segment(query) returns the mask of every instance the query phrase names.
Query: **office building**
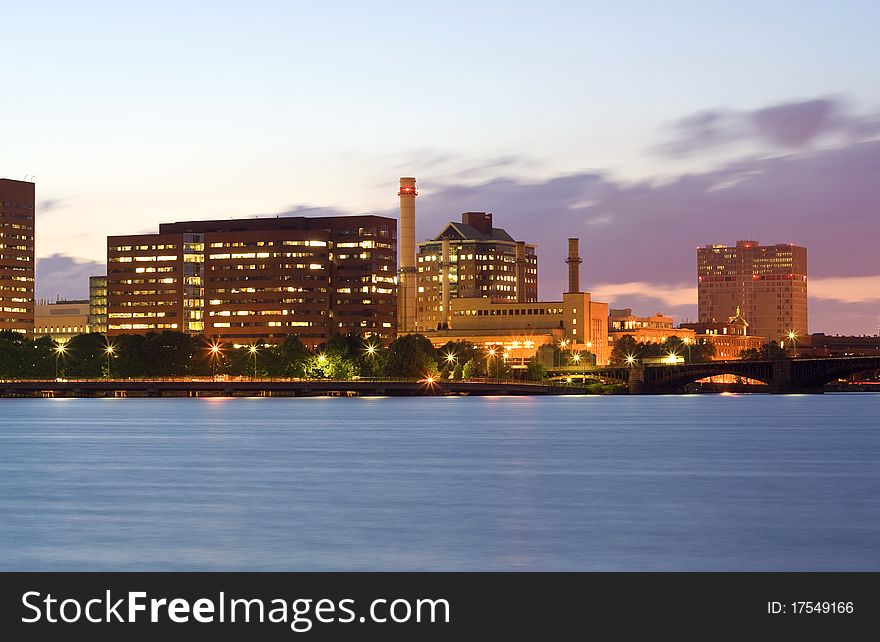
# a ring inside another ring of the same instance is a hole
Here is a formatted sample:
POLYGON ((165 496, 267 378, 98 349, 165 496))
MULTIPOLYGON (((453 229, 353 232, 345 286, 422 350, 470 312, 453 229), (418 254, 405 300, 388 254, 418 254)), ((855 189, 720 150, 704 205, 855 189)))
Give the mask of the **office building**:
POLYGON ((695 335, 694 331, 685 327, 675 328, 672 317, 658 313, 647 317, 640 317, 633 314, 630 308, 612 309, 609 316, 608 330, 612 343, 625 336, 631 336, 639 343, 664 343, 670 337, 675 336, 681 339, 693 342, 695 335))
POLYGON ((785 341, 785 347, 802 356, 815 357, 880 356, 880 335, 859 335, 855 336, 835 335, 827 335, 823 333, 814 333, 806 336, 800 336, 791 341, 785 341))
POLYGON ((524 367, 543 345, 555 345, 565 350, 580 353, 584 364, 606 365, 610 356, 608 337, 608 304, 592 300, 590 293, 580 291, 579 272, 580 259, 577 239, 568 239, 569 288, 559 300, 521 302, 477 296, 450 298, 450 323, 442 328, 424 332, 434 346, 440 346, 449 341, 464 340, 487 349, 494 349, 507 357, 509 366, 524 367))
POLYGON ((89 325, 92 332, 99 333, 107 333, 107 275, 89 276, 89 325))
POLYGON ((64 343, 79 334, 85 334, 92 331, 89 324, 90 305, 88 300, 60 300, 54 301, 40 300, 35 307, 35 327, 34 334, 36 338, 48 336, 58 343, 64 343))
POLYGON ((712 360, 732 360, 739 359, 742 352, 750 349, 759 350, 769 340, 765 337, 753 335, 750 323, 743 316, 738 307, 735 314, 724 321, 720 321, 689 323, 682 323, 680 327, 689 331, 695 333, 695 341, 711 343, 716 348, 712 360))
POLYGON ((34 282, 35 262, 34 249, 35 215, 35 184, 30 182, 0 178, 0 329, 30 334, 34 331, 34 282))
POLYGON ((339 217, 287 217, 198 221, 161 224, 158 233, 108 237, 107 260, 108 335, 178 329, 236 345, 283 342, 290 335, 299 336, 306 345, 313 347, 328 340, 334 333, 357 333, 385 344, 394 339, 396 330, 396 220, 379 216, 343 216, 339 217))
POLYGON ((535 245, 516 240, 503 229, 493 227, 493 214, 484 212, 464 212, 461 222, 450 222, 433 240, 419 243, 417 260, 418 278, 416 329, 420 332, 448 327, 452 321, 452 307, 450 302, 460 298, 484 298, 492 302, 528 303, 537 301, 537 258, 535 245))
POLYGON ((700 323, 720 322, 733 315, 738 307, 750 324, 750 334, 774 341, 784 340, 791 332, 801 335, 807 334, 807 248, 788 244, 762 246, 756 241, 738 241, 734 247, 719 245, 707 245, 697 249, 698 275, 698 311, 700 323))

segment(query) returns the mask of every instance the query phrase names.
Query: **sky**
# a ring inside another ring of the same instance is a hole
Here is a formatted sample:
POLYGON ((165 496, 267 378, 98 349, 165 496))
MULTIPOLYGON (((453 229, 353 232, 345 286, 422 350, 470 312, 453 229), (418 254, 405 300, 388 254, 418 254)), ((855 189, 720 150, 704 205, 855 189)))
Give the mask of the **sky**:
POLYGON ((540 295, 556 299, 564 286, 565 238, 580 236, 584 263, 581 282, 599 298, 646 315, 661 311, 682 320, 696 318, 696 246, 745 239, 806 245, 809 252, 810 331, 876 335, 880 326, 880 263, 875 245, 880 226, 880 44, 880 3, 847 1, 633 2, 224 2, 4 2, 0 99, 0 178, 34 177, 37 187, 37 297, 85 297, 88 275, 102 273, 107 235, 156 231, 159 222, 300 212, 396 214, 398 177, 417 176, 419 187, 417 234, 426 240, 465 210, 488 211, 514 237, 538 244, 540 295))

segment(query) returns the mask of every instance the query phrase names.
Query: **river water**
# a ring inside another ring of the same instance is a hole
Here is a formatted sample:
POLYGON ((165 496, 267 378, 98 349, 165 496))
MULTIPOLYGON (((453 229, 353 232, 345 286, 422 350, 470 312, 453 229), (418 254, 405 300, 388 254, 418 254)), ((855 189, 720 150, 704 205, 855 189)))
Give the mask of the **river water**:
POLYGON ((0 399, 0 570, 731 570, 880 570, 880 395, 867 393, 812 396, 726 395, 568 397, 148 399, 0 399))

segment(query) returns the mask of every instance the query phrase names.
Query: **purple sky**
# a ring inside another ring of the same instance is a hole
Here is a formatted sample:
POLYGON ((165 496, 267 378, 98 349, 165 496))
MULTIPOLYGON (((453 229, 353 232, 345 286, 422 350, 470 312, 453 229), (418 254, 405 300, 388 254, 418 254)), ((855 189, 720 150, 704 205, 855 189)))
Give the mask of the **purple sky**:
POLYGON ((880 326, 880 266, 876 257, 880 171, 879 2, 866 0, 828 2, 687 0, 670 3, 573 2, 569 0, 408 3, 396 2, 288 3, 273 1, 186 3, 157 0, 148 4, 35 0, 4 7, 4 76, 9 98, 0 103, 0 177, 37 176, 38 297, 85 296, 88 273, 103 272, 106 235, 154 231, 164 221, 268 215, 305 208, 310 212, 395 213, 398 176, 416 176, 420 184, 418 235, 426 239, 465 210, 489 210, 512 235, 539 244, 541 296, 557 297, 562 288, 565 238, 580 236, 585 260, 583 279, 603 300, 647 314, 662 311, 682 318, 695 316, 695 246, 749 238, 765 243, 792 242, 809 247, 811 330, 875 334, 880 326))
MULTIPOLYGON (((448 220, 458 220, 462 210, 492 211, 498 227, 539 246, 540 296, 556 298, 565 285, 564 257, 566 237, 580 237, 583 257, 582 284, 615 307, 631 307, 642 315, 663 312, 682 320, 696 318, 695 250, 698 245, 754 239, 766 244, 790 242, 808 247, 811 332, 875 334, 880 324, 880 262, 877 245, 880 228, 880 141, 872 140, 880 130, 877 114, 847 115, 842 104, 827 98, 766 107, 750 113, 716 111, 687 116, 670 126, 669 140, 651 150, 662 157, 694 155, 726 148, 747 148, 710 171, 677 174, 659 181, 622 182, 601 171, 575 173, 537 180, 503 176, 528 165, 528 158, 509 157, 487 161, 481 170, 495 169, 499 177, 462 185, 461 172, 450 174, 444 166, 450 160, 439 156, 435 161, 441 176, 417 176, 421 192, 417 209, 419 241, 434 236, 448 220)), ((85 275, 102 272, 103 265, 58 254, 39 261, 38 296, 84 296, 85 275)), ((375 211, 396 217, 395 177, 388 179, 389 209, 375 211)), ((292 208, 292 212, 314 215, 352 213, 330 208, 292 208)), ((54 204, 42 203, 43 213, 54 204)))

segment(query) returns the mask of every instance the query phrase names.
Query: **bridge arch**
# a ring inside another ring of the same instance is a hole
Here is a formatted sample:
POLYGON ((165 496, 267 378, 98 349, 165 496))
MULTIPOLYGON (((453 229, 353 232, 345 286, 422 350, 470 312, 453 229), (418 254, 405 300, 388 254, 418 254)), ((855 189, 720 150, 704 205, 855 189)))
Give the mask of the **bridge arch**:
POLYGON ((871 372, 880 370, 880 356, 876 359, 856 362, 843 359, 833 362, 819 365, 811 360, 806 360, 799 362, 795 362, 792 375, 799 383, 809 386, 823 386, 834 381, 864 372, 871 372))
POLYGON ((702 379, 714 376, 731 375, 755 380, 765 384, 771 385, 777 382, 774 362, 724 361, 702 363, 683 366, 672 365, 668 366, 649 367, 644 369, 643 384, 646 389, 677 389, 702 379))

